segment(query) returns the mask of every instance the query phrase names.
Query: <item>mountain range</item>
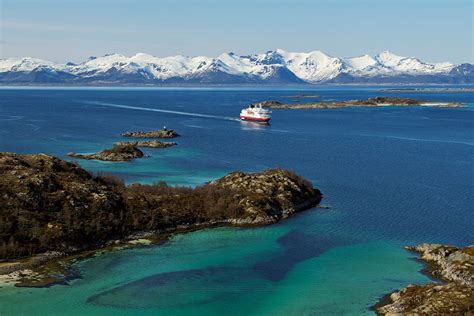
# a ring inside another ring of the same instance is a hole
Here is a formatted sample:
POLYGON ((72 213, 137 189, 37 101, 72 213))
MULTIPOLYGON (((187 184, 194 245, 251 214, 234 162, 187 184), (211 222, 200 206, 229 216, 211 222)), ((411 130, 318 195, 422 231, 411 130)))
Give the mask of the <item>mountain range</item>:
POLYGON ((474 83, 474 65, 467 63, 460 64, 444 63, 428 63, 413 57, 404 57, 385 51, 375 56, 366 55, 350 58, 332 57, 318 50, 307 53, 288 52, 278 49, 264 53, 240 56, 233 53, 225 53, 215 57, 198 56, 188 57, 179 55, 162 58, 140 53, 130 57, 119 54, 110 54, 100 57, 91 57, 79 64, 71 63, 61 64, 30 57, 0 59, 0 85, 207 85, 230 84, 253 85, 264 84, 268 85, 281 84, 412 84, 420 83, 431 84, 457 84, 474 83))

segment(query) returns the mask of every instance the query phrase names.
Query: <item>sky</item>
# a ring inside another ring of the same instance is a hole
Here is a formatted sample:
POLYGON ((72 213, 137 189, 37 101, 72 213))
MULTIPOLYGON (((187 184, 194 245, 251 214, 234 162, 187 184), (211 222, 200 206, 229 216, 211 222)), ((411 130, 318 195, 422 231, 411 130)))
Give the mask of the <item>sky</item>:
POLYGON ((303 52, 321 50, 330 55, 340 57, 350 57, 364 54, 375 55, 386 49, 401 56, 413 56, 428 62, 474 63, 473 16, 473 0, 204 0, 0 0, 0 58, 31 56, 57 62, 80 62, 91 56, 99 56, 109 53, 119 53, 130 56, 140 52, 162 57, 179 54, 190 56, 202 55, 216 56, 224 52, 243 54, 259 53, 279 48, 288 51, 303 52))

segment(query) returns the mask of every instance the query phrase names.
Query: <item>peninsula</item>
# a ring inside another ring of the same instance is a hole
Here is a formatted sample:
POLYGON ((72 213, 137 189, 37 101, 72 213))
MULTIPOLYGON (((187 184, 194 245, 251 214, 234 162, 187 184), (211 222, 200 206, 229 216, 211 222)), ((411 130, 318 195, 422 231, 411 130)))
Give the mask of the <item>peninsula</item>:
POLYGON ((399 291, 393 293, 387 296, 378 304, 374 307, 379 315, 396 315, 407 314, 414 315, 418 314, 427 315, 471 315, 474 310, 474 245, 463 248, 445 245, 435 244, 421 244, 413 247, 406 247, 406 249, 421 254, 421 259, 427 263, 426 272, 432 277, 441 279, 444 283, 429 283, 425 285, 415 285, 411 284, 399 291))
POLYGON ((27 268, 24 261, 18 259, 36 256, 35 264, 43 264, 51 256, 56 258, 118 244, 142 236, 163 236, 170 233, 220 225, 237 226, 255 226, 272 224, 297 212, 314 207, 320 203, 323 195, 310 182, 290 171, 279 169, 271 169, 256 173, 233 172, 219 179, 194 188, 184 187, 171 187, 163 183, 152 185, 133 184, 126 187, 121 180, 110 176, 94 176, 76 164, 45 154, 22 155, 13 153, 0 153, 0 241, 0 261, 13 260, 18 261, 0 263, 0 274, 10 273, 27 268))
POLYGON ((388 97, 375 97, 362 100, 352 100, 328 102, 296 103, 298 104, 287 104, 276 101, 265 101, 258 103, 265 107, 276 109, 306 109, 335 108, 358 107, 371 107, 394 106, 420 106, 443 107, 460 107, 464 106, 464 103, 456 102, 442 102, 422 100, 408 98, 388 97))

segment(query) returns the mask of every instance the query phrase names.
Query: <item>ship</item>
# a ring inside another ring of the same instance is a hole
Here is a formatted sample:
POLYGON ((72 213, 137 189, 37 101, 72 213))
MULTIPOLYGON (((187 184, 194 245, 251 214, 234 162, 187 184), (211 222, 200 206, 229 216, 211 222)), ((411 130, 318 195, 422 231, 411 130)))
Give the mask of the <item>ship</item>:
POLYGON ((257 104, 252 104, 246 108, 242 109, 241 113, 240 114, 240 118, 241 120, 258 122, 264 123, 268 123, 270 121, 271 117, 271 111, 263 107, 261 103, 255 103, 257 104))

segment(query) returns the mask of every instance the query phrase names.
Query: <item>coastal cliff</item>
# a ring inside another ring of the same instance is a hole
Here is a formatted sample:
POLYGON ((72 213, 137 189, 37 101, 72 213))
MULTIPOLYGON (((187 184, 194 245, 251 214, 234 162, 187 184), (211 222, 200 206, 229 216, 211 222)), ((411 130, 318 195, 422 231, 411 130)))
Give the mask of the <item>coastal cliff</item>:
POLYGON ((0 259, 14 259, 51 251, 69 254, 85 250, 99 248, 109 243, 126 239, 130 236, 147 232, 157 234, 220 225, 262 225, 271 224, 296 212, 316 206, 321 200, 322 194, 306 180, 289 171, 278 169, 272 169, 257 173, 234 172, 222 178, 195 188, 183 187, 171 187, 163 183, 152 185, 133 184, 126 187, 119 179, 109 176, 93 176, 77 165, 46 154, 24 155, 9 153, 0 153, 0 237, 0 259))
POLYGON ((440 284, 429 283, 425 285, 417 285, 411 284, 399 291, 393 293, 386 297, 386 302, 379 304, 376 308, 377 313, 383 315, 407 314, 438 315, 474 315, 474 246, 470 246, 463 248, 437 244, 421 244, 413 247, 406 247, 407 250, 414 251, 421 254, 421 259, 427 263, 427 272, 434 277, 439 278, 446 283, 440 284))

